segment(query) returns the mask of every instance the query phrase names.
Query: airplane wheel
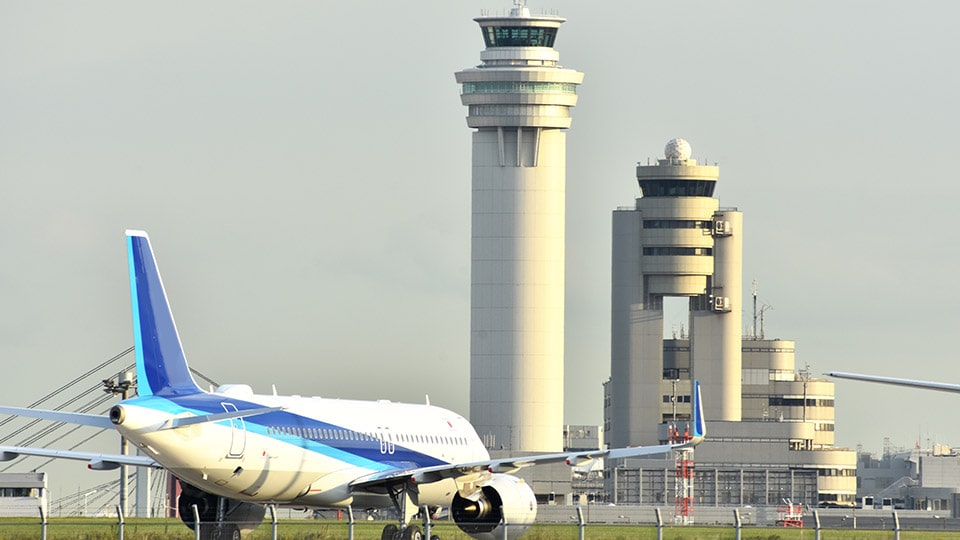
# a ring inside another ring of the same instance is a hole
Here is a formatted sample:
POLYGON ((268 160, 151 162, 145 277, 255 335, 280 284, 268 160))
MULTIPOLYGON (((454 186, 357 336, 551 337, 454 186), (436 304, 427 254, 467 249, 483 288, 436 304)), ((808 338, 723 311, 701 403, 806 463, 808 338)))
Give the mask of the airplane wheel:
POLYGON ((422 530, 416 525, 410 525, 403 531, 402 540, 423 540, 422 530))
POLYGON ((430 538, 430 540, 441 540, 439 536, 435 535, 432 535, 430 538))
POLYGON ((395 525, 392 524, 385 526, 382 532, 381 540, 396 540, 399 536, 399 528, 395 525))

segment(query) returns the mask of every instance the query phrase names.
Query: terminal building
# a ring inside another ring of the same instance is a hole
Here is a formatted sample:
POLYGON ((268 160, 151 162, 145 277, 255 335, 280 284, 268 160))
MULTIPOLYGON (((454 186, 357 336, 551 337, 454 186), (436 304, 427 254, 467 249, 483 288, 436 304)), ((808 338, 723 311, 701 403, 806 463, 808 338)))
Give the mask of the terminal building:
MULTIPOLYGON (((612 447, 666 443, 672 426, 680 428, 692 417, 692 380, 700 379, 707 423, 707 440, 696 448, 692 475, 693 505, 780 504, 786 499, 811 506, 853 506, 856 492, 856 453, 834 447, 834 384, 796 369, 794 342, 742 336, 742 212, 721 206, 713 195, 720 169, 692 160, 690 145, 680 138, 668 141, 664 158, 651 165, 638 165, 636 172, 641 194, 633 206, 613 212, 611 377, 604 385, 604 430, 612 447), (664 339, 664 297, 684 297, 689 301, 689 335, 681 339, 664 339)), ((625 460, 606 464, 605 485, 612 503, 674 504, 678 492, 677 467, 670 456, 666 459, 625 460)))
POLYGON ((859 452, 857 475, 858 481, 857 496, 864 508, 922 510, 945 513, 954 516, 960 515, 960 452, 948 446, 936 444, 927 450, 916 448, 909 450, 894 451, 886 447, 881 458, 866 452, 859 452))

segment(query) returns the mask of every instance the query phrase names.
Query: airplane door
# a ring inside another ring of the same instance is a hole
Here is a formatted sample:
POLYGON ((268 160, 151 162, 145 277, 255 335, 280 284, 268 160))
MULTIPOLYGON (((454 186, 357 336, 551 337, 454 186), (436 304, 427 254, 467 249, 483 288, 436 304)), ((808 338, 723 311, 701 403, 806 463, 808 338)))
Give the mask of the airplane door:
MULTIPOLYGON (((244 452, 246 437, 245 424, 243 418, 234 418, 229 420, 231 425, 231 438, 227 458, 241 458, 244 452)), ((237 408, 233 403, 222 402, 221 404, 225 412, 238 412, 237 408)))

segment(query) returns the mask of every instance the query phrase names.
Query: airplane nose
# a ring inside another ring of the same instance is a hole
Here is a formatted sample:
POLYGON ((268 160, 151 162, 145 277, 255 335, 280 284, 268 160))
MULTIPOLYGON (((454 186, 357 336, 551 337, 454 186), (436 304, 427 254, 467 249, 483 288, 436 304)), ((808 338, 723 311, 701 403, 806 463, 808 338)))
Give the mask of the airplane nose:
POLYGON ((110 409, 109 413, 109 417, 112 423, 116 425, 122 424, 125 419, 125 411, 123 407, 119 405, 115 405, 110 409))

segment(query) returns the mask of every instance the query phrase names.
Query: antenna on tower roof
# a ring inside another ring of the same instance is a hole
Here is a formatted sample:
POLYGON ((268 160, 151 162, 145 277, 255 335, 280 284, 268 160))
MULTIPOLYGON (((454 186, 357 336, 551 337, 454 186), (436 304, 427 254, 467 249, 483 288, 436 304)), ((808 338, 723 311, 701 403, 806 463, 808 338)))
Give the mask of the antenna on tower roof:
POLYGON ((753 280, 752 286, 753 306, 753 331, 752 340, 760 340, 765 339, 764 328, 764 314, 768 309, 772 309, 772 305, 764 304, 758 308, 758 285, 757 280, 753 280), (758 323, 758 316, 759 318, 759 326, 758 323))
POLYGON ((515 17, 529 17, 530 15, 529 9, 526 6, 526 0, 513 0, 514 5, 515 7, 511 9, 510 16, 515 17))

